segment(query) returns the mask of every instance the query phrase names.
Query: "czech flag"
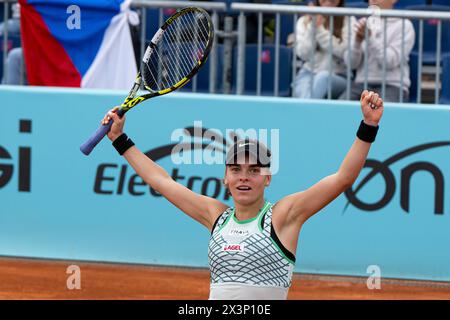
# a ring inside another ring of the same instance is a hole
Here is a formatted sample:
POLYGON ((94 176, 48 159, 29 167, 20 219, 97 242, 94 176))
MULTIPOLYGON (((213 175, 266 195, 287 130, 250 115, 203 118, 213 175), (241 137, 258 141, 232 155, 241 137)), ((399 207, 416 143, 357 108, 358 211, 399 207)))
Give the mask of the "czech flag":
POLYGON ((136 25, 140 22, 136 13, 130 10, 130 0, 19 0, 21 11, 21 28, 23 48, 28 81, 30 85, 118 89, 128 89, 135 79, 137 70, 129 23, 136 25))

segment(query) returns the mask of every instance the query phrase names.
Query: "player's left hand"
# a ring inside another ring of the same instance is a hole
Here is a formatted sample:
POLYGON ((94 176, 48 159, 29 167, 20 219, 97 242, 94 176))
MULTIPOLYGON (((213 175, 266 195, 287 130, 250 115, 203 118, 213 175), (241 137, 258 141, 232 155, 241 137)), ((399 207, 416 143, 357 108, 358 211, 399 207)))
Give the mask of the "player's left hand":
POLYGON ((379 94, 372 91, 364 90, 361 95, 360 104, 361 102, 361 107, 365 123, 373 126, 377 126, 382 116, 384 108, 383 101, 379 94))

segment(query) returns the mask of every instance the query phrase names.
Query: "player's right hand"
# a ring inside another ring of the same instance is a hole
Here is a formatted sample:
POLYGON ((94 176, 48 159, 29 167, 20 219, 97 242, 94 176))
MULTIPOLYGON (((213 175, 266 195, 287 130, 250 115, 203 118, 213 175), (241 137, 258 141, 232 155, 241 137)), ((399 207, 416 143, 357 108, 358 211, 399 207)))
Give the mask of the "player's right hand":
POLYGON ((123 133, 123 129, 125 121, 125 115, 123 115, 121 119, 117 114, 117 112, 119 109, 118 105, 112 109, 108 111, 108 112, 104 117, 101 122, 102 125, 107 125, 111 120, 112 119, 114 121, 107 135, 110 140, 113 141, 123 133))

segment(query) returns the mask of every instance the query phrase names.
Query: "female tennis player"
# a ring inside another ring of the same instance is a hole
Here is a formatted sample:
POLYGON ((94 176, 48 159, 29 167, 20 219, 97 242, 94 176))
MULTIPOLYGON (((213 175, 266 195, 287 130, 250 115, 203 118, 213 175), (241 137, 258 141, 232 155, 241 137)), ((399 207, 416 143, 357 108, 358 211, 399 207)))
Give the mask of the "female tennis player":
POLYGON ((383 102, 377 93, 365 91, 361 95, 361 106, 363 117, 357 133, 357 137, 337 172, 323 179, 305 191, 292 194, 285 197, 273 204, 265 200, 264 193, 272 178, 268 172, 270 151, 257 141, 253 140, 238 141, 227 152, 224 183, 232 195, 234 204, 231 208, 216 199, 197 194, 184 186, 174 181, 168 173, 139 150, 123 131, 125 117, 119 118, 116 112, 118 107, 109 111, 102 121, 104 125, 111 119, 115 120, 108 135, 117 150, 129 163, 143 180, 186 214, 205 226, 211 233, 208 252, 211 278, 209 299, 286 299, 291 282, 300 229, 307 220, 353 184, 363 167, 371 145, 375 138, 383 111, 383 102))

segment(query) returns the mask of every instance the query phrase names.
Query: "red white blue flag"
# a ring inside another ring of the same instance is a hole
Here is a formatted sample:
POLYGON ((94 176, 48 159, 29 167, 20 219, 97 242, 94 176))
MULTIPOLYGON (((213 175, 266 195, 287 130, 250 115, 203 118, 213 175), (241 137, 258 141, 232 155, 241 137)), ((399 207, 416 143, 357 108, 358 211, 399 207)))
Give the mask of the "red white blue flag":
POLYGON ((129 89, 130 84, 134 81, 137 71, 136 63, 130 31, 129 23, 138 24, 137 14, 129 9, 131 0, 19 0, 21 7, 21 23, 22 41, 29 85, 81 87, 91 88, 129 89))

